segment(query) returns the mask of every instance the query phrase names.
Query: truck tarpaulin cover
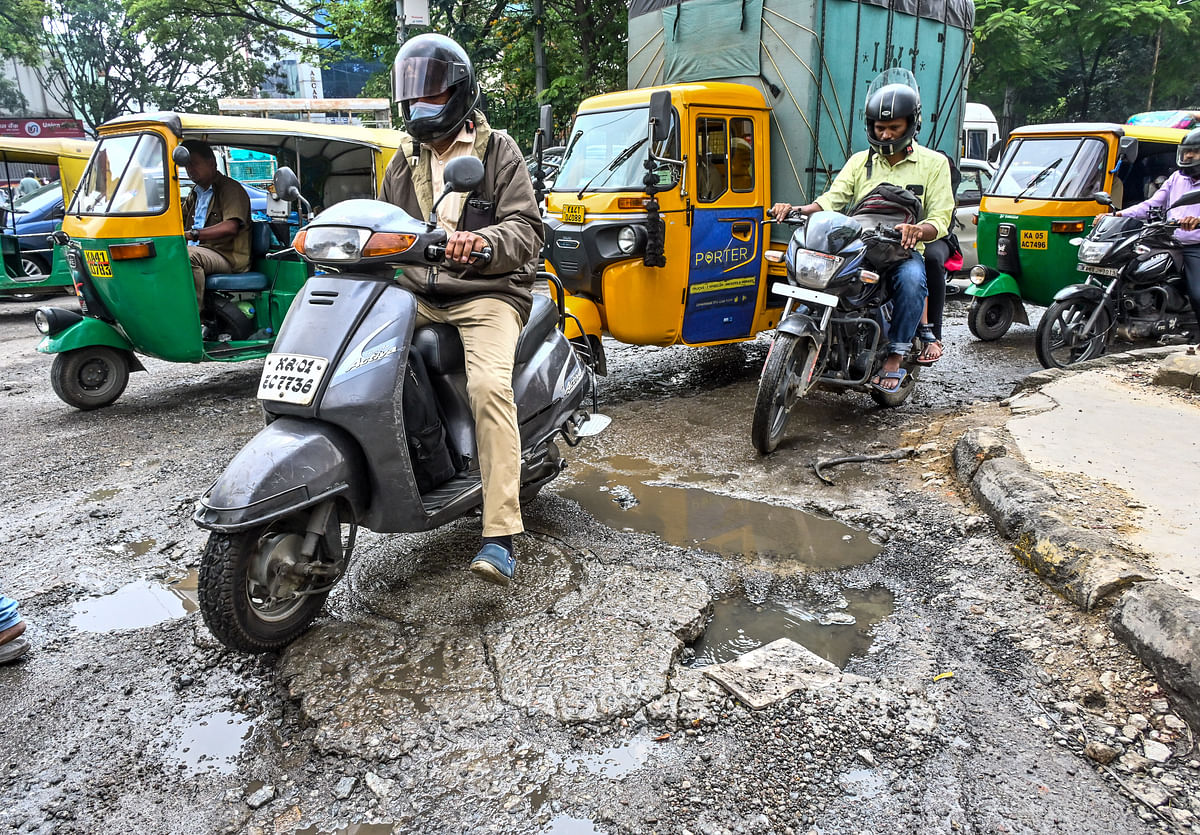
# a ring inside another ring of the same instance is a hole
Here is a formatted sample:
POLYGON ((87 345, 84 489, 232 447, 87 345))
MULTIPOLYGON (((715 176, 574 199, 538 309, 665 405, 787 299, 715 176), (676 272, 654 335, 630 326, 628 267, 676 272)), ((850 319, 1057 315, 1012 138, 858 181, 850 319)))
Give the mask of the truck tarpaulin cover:
MULTIPOLYGON (((896 11, 943 22, 960 29, 969 30, 973 27, 974 11, 974 0, 890 0, 860 0, 867 4, 886 8, 890 7, 896 11)), ((632 0, 628 14, 630 18, 653 12, 683 5, 702 7, 707 4, 702 0, 632 0)), ((751 3, 738 0, 732 5, 743 5, 750 7, 751 3)), ((761 10, 761 2, 757 3, 761 10)))

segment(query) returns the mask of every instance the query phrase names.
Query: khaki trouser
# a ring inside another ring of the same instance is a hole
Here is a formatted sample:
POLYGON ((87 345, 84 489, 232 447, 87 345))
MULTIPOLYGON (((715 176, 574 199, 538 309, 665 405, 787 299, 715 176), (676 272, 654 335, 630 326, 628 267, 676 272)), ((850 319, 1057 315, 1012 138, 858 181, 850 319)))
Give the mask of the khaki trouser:
POLYGON ((436 308, 418 300, 417 327, 433 322, 451 324, 457 328, 464 346, 468 394, 475 425, 477 449, 483 488, 483 536, 502 536, 523 532, 519 497, 521 456, 517 414, 512 387, 515 348, 522 326, 519 313, 513 306, 499 299, 478 298, 447 308, 436 308))
POLYGON ((225 256, 209 248, 199 245, 187 247, 195 285, 198 309, 203 312, 203 299, 205 287, 205 277, 210 274, 219 273, 230 273, 234 272, 233 266, 225 256))

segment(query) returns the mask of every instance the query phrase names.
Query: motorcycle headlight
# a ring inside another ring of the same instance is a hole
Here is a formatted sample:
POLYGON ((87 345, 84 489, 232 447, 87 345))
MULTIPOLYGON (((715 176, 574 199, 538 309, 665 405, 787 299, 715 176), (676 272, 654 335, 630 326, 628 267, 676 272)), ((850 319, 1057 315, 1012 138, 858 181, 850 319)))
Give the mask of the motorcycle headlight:
POLYGON ((844 259, 839 256, 802 249, 796 249, 793 255, 792 263, 793 273, 797 284, 811 289, 824 289, 840 268, 844 259))
POLYGON ((1078 253, 1078 260, 1082 263, 1089 263, 1093 264, 1098 263, 1104 259, 1112 248, 1115 242, 1111 241, 1094 241, 1084 240, 1080 245, 1078 253))
POLYGON ((327 227, 311 227, 298 234, 293 242, 293 246, 300 254, 313 261, 347 262, 360 260, 364 246, 372 234, 369 230, 349 227, 329 226, 327 227))

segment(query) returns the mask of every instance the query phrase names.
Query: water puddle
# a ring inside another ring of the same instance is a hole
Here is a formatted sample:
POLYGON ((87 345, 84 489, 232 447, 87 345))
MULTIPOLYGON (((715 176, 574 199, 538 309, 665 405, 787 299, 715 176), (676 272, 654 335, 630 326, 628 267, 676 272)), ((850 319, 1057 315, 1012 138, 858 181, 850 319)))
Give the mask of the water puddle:
POLYGON ((850 770, 838 776, 838 781, 848 800, 864 800, 876 797, 883 792, 886 787, 886 783, 883 777, 874 770, 866 769, 850 770))
POLYGON ((187 615, 198 610, 196 570, 192 570, 186 577, 166 584, 140 581, 129 584, 110 594, 73 603, 72 626, 82 631, 101 632, 142 628, 187 615))
POLYGON ((598 829, 593 821, 574 817, 564 814, 553 817, 540 832, 544 835, 601 835, 602 830, 598 829))
POLYGON ((362 823, 352 824, 332 831, 322 830, 315 825, 294 831, 294 835, 391 835, 394 831, 394 825, 385 823, 362 823))
POLYGON ((845 589, 842 593, 847 603, 845 608, 826 609, 793 599, 770 599, 757 604, 738 593, 715 601, 713 616, 693 648, 695 656, 688 666, 698 667, 725 662, 779 638, 787 637, 842 668, 851 658, 865 655, 873 640, 872 627, 891 614, 894 600, 892 593, 884 586, 873 586, 865 590, 845 589))
POLYGON ((651 485, 643 482, 661 477, 648 462, 627 456, 616 456, 606 461, 604 470, 574 465, 570 471, 576 482, 559 489, 559 494, 575 500, 597 519, 619 530, 653 533, 675 546, 700 548, 727 557, 745 556, 759 563, 774 563, 778 568, 824 570, 866 564, 876 557, 880 549, 863 533, 841 523, 790 508, 715 494, 699 488, 651 485))
POLYGON ((112 488, 110 489, 103 489, 97 490, 91 493, 86 497, 86 501, 95 502, 101 502, 113 497, 120 492, 120 488, 112 488))
POLYGON ((221 711, 199 719, 182 729, 168 757, 182 765, 185 772, 191 777, 212 770, 226 775, 235 771, 237 757, 253 729, 253 722, 244 716, 235 712, 221 711))
POLYGON ((566 758, 562 761, 563 770, 569 774, 578 774, 583 771, 595 775, 618 780, 624 777, 647 762, 655 743, 647 737, 635 737, 618 745, 609 747, 596 753, 573 756, 566 758))

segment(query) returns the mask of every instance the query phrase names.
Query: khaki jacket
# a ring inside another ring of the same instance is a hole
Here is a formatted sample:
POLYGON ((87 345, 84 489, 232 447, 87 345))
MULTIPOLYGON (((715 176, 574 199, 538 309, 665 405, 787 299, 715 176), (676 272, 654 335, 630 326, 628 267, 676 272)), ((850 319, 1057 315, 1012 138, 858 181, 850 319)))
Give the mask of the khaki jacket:
MULTIPOLYGON (((244 272, 249 269, 251 258, 250 223, 251 206, 248 194, 240 183, 219 171, 213 184, 214 191, 205 221, 205 229, 232 218, 240 221, 239 231, 231 237, 205 242, 203 246, 225 256, 232 265, 234 272, 244 272)), ((197 198, 193 188, 181 204, 185 229, 192 229, 197 198)))
MULTIPOLYGON (((442 267, 435 283, 430 284, 423 269, 410 269, 398 276, 398 283, 428 303, 442 308, 480 297, 500 298, 515 307, 524 321, 528 319, 532 304, 532 286, 539 264, 538 258, 544 238, 540 212, 524 159, 515 141, 505 133, 492 130, 481 113, 475 111, 472 116, 475 126, 474 156, 485 161, 484 182, 471 197, 495 201, 495 223, 470 230, 484 238, 493 251, 492 262, 482 267, 448 264, 442 267), (491 151, 487 151, 489 138, 493 136, 491 151)), ((379 193, 379 199, 397 205, 416 218, 427 219, 434 200, 431 175, 431 149, 423 145, 416 156, 410 155, 415 143, 407 135, 387 168, 379 193)), ((461 218, 458 229, 465 229, 461 218)))

